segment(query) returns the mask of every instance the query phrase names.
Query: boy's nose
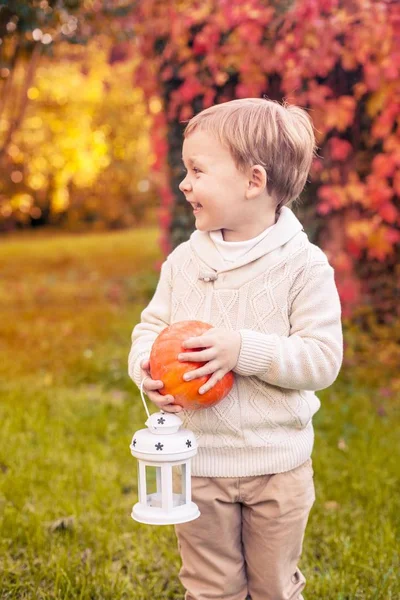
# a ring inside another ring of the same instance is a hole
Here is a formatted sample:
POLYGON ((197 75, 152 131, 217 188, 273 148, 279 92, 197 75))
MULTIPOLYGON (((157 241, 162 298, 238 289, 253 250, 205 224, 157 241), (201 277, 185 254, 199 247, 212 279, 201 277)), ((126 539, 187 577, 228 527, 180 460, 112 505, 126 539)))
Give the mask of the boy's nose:
POLYGON ((191 189, 191 185, 186 176, 181 182, 179 185, 179 189, 183 192, 192 190, 191 189))

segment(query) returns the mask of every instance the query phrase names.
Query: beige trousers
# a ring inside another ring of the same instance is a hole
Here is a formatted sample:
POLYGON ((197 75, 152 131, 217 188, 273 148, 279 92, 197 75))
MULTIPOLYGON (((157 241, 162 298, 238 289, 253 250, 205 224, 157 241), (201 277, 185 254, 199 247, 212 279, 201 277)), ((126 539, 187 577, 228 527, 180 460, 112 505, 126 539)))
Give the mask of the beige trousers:
POLYGON ((175 526, 182 563, 179 578, 186 590, 185 600, 245 600, 248 594, 252 600, 304 600, 301 594, 307 581, 297 566, 302 550, 302 544, 309 514, 315 499, 312 460, 310 459, 302 465, 288 472, 270 475, 233 478, 192 477, 192 498, 199 508, 202 515, 196 520, 175 526))

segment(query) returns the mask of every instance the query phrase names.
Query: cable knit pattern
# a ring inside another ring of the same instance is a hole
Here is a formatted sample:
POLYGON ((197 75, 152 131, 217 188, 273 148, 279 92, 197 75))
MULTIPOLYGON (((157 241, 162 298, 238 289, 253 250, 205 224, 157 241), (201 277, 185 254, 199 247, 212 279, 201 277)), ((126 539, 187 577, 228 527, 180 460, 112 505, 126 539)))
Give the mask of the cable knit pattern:
POLYGON ((215 327, 240 331, 242 343, 238 362, 234 370, 235 383, 227 397, 213 408, 178 413, 185 426, 195 433, 200 449, 192 461, 192 473, 196 476, 233 477, 257 475, 287 471, 299 466, 310 457, 314 440, 312 418, 321 405, 315 392, 331 385, 335 380, 342 364, 343 350, 340 301, 334 279, 334 272, 322 250, 310 242, 301 224, 289 208, 283 207, 277 222, 269 234, 232 265, 226 264, 207 233, 195 231, 189 240, 176 248, 162 265, 159 282, 153 298, 141 314, 141 321, 133 329, 131 350, 129 356, 129 373, 136 384, 140 386, 140 361, 149 356, 154 339, 168 324, 189 319, 206 321, 215 327))

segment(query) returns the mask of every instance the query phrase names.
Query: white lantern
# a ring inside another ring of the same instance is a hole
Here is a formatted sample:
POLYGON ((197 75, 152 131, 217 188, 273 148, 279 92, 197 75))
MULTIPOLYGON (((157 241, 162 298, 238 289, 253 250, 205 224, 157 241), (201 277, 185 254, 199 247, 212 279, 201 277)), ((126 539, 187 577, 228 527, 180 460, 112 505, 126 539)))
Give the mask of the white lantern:
POLYGON ((139 502, 133 506, 131 515, 134 520, 142 523, 159 525, 184 523, 200 517, 200 512, 196 504, 191 501, 191 459, 197 452, 197 444, 195 436, 191 431, 181 428, 182 421, 176 414, 168 413, 161 411, 150 415, 143 394, 143 381, 139 389, 148 418, 146 422, 147 429, 141 429, 134 434, 130 446, 131 452, 138 460, 138 488, 139 502), (147 485, 147 469, 155 469, 156 481, 156 491, 148 494, 147 485), (173 473, 173 468, 179 468, 181 472, 180 489, 174 492, 173 473))

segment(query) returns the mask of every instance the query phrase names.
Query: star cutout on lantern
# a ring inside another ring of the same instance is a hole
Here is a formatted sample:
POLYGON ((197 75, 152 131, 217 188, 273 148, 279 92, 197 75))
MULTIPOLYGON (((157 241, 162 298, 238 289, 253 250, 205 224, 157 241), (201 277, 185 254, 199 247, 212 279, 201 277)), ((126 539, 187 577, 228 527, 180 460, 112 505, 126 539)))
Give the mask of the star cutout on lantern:
POLYGON ((163 444, 159 443, 158 442, 155 446, 156 450, 162 450, 163 448, 163 444))
POLYGON ((162 417, 157 420, 158 424, 163 424, 165 423, 165 419, 162 417))
POLYGON ((186 444, 188 448, 192 446, 192 443, 189 439, 188 441, 187 439, 186 444))
POLYGON ((135 448, 136 444, 136 439, 134 439, 133 441, 133 445, 135 448))

